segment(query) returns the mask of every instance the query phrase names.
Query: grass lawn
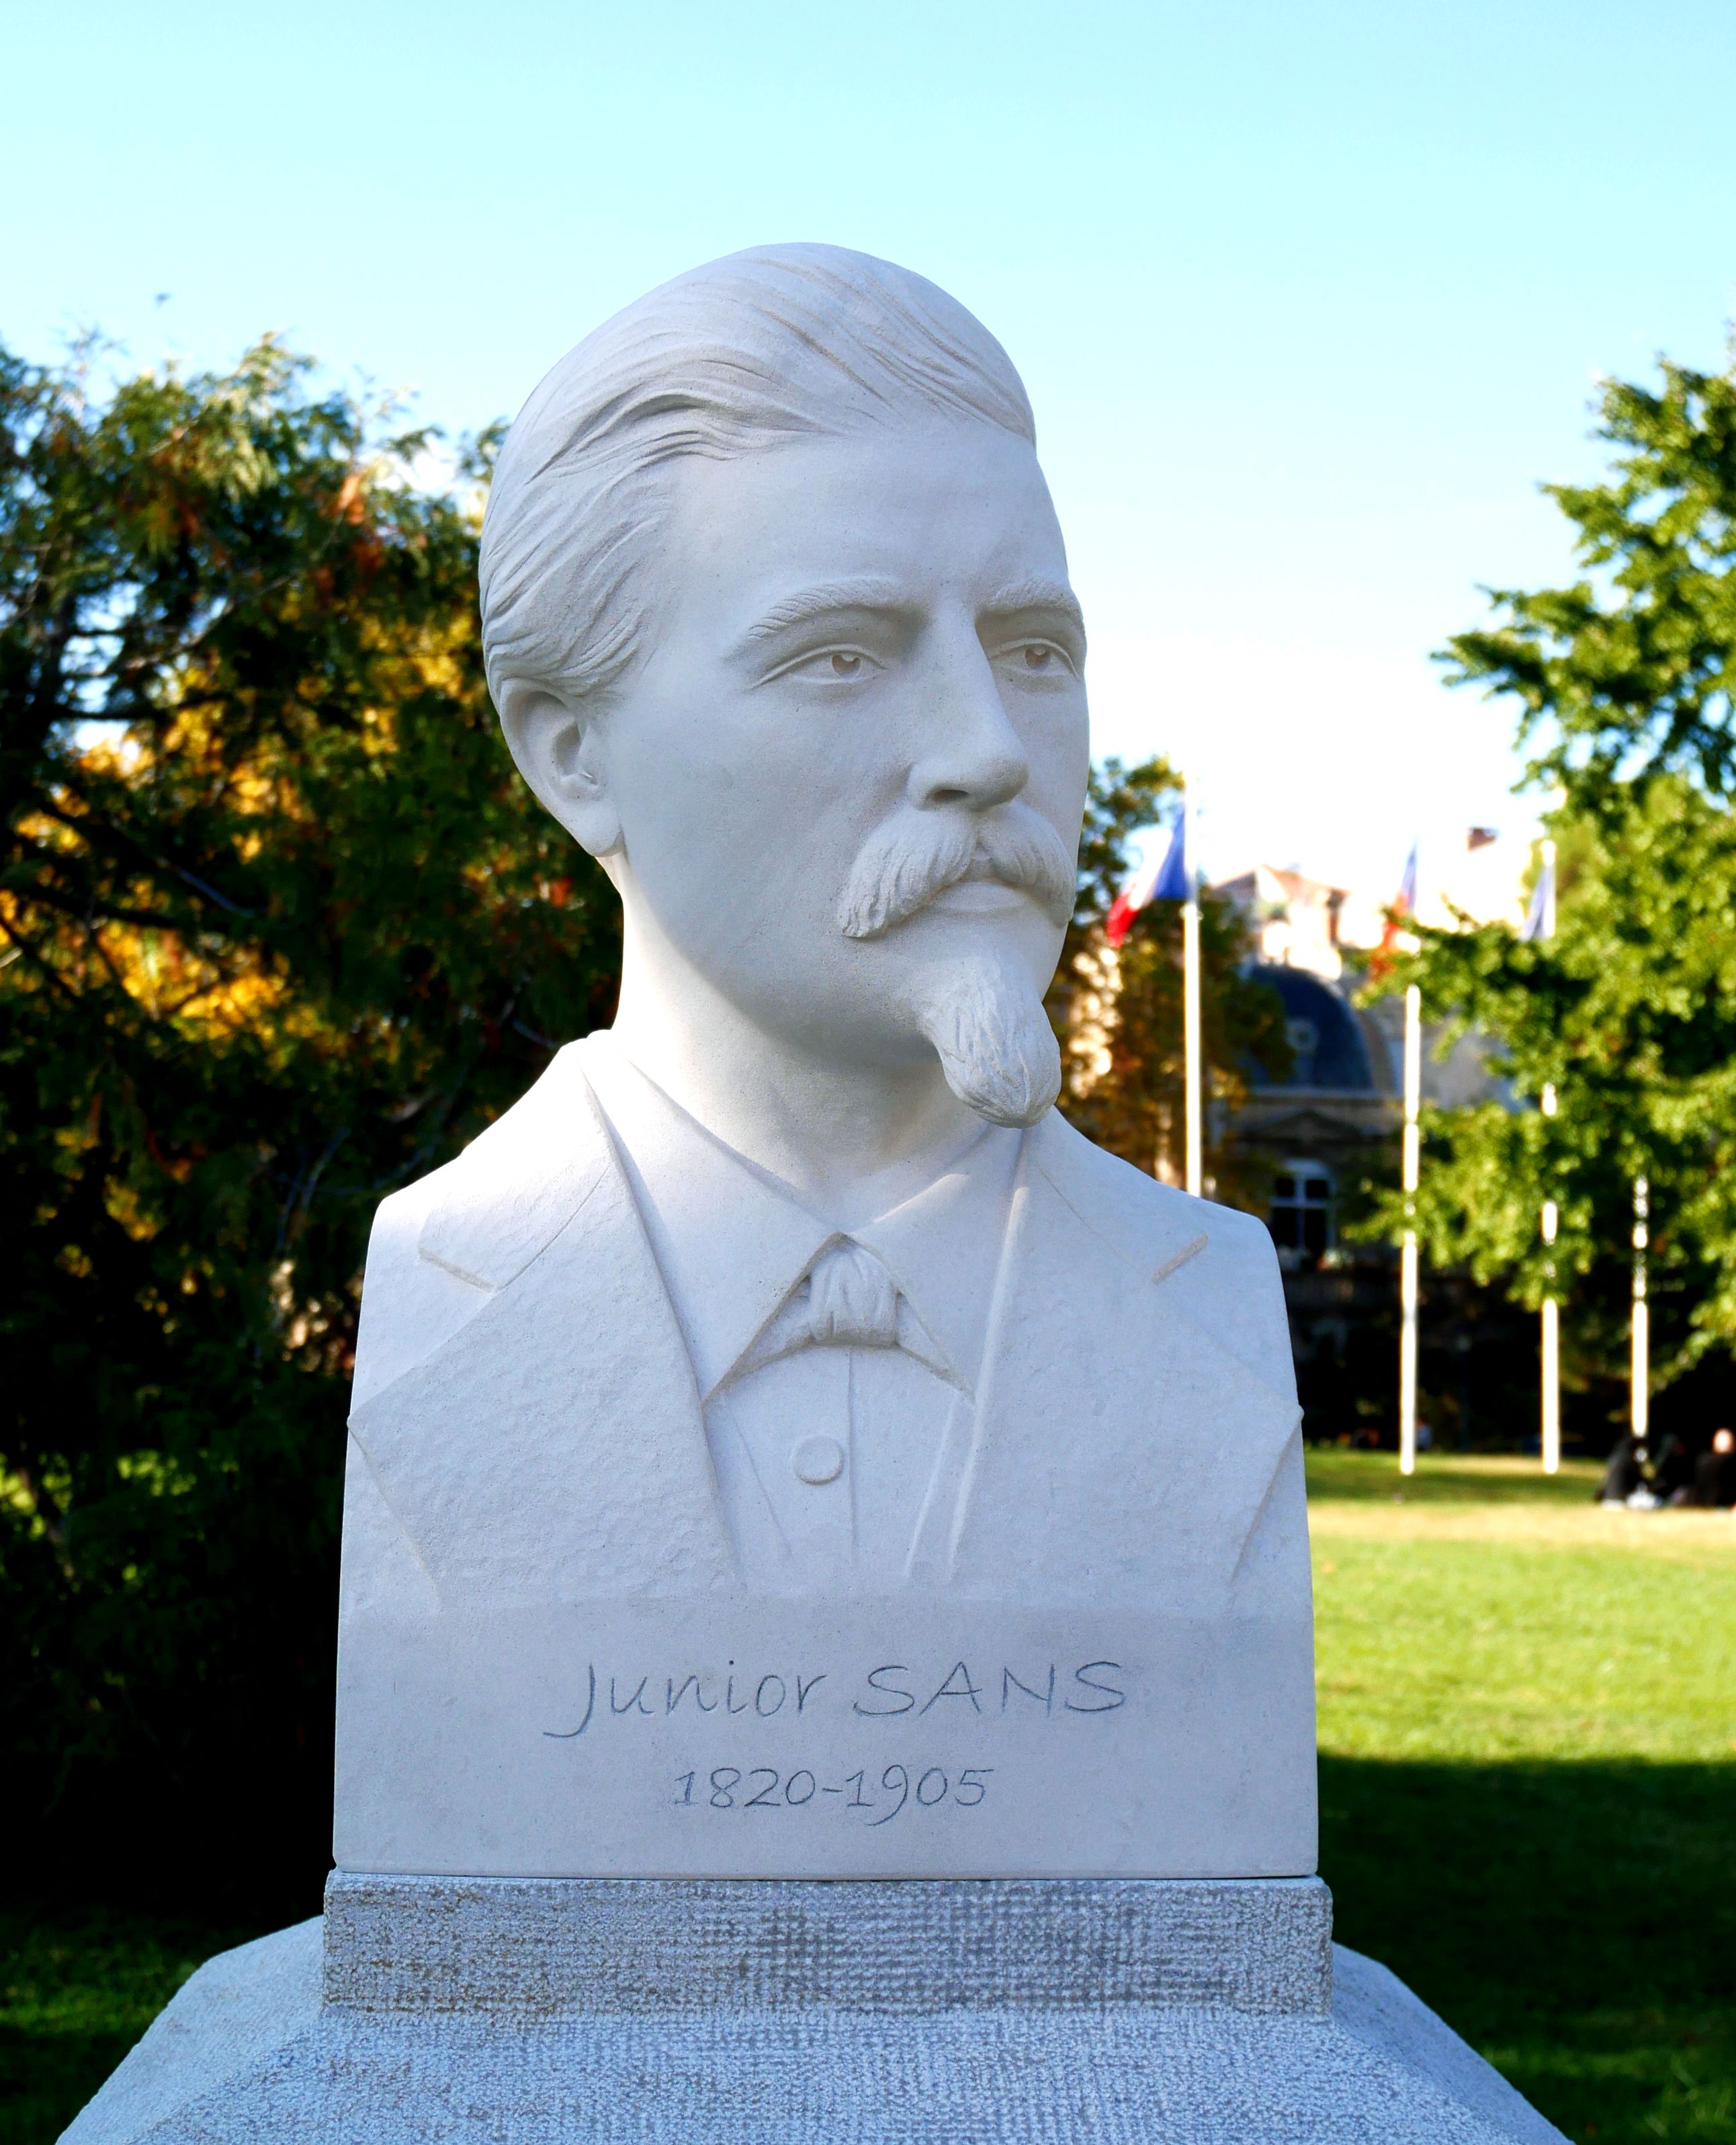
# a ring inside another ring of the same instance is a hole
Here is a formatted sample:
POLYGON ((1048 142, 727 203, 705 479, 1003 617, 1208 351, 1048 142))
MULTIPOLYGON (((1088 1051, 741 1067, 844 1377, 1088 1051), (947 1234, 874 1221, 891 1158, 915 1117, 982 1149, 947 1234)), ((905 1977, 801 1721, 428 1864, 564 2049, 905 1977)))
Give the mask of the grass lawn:
POLYGON ((1317 1597, 1323 1872, 1335 1890, 1341 1939, 1385 1960, 1575 2140, 1729 2145, 1736 2137, 1736 1521, 1725 1514, 1605 1512, 1589 1502, 1595 1469, 1569 1466, 1551 1484, 1530 1462, 1423 1458, 1411 1482, 1401 1485, 1391 1457, 1330 1451, 1310 1464, 1317 1597))
MULTIPOLYGON (((1318 1610, 1324 1873, 1335 1889, 1342 1939, 1385 1960, 1514 2079, 1570 2137, 1602 2145, 1729 2145, 1736 2137, 1736 1521, 1725 1515, 1604 1513, 1589 1503, 1595 1470, 1570 1465, 1551 1483, 1530 1462, 1425 1457, 1408 1485, 1388 1456, 1328 1451, 1310 1460, 1318 1610)), ((63 1912, 0 1917, 0 2145, 47 2145, 201 1957, 259 1930, 63 1912)))
POLYGON ((259 1927, 214 1927, 209 1924, 85 1911, 38 1912, 0 1914, 0 2140, 6 2145, 48 2145, 137 2039, 175 1989, 211 1953, 263 1933, 259 1927))

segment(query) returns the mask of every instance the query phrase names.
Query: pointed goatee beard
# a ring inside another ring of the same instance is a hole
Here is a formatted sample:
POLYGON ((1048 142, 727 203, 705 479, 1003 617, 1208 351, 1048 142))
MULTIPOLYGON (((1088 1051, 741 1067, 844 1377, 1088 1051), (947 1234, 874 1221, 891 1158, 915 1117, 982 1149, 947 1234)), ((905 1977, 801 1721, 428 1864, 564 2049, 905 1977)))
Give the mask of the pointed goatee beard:
POLYGON ((967 1107, 996 1124, 1028 1127, 1053 1105, 1061 1087, 1062 1071, 1058 1044, 1039 997, 1027 977, 1014 965, 987 956, 953 968, 918 1005, 924 1033, 937 1051, 949 1088, 967 1107))

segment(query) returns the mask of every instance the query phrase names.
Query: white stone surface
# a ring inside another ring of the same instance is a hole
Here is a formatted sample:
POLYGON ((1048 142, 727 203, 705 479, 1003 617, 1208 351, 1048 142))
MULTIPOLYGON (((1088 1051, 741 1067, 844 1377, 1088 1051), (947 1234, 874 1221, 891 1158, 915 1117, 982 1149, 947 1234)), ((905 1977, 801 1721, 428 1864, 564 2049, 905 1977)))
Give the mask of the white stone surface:
POLYGON ((1559 2145, 1559 2134, 1384 1968, 1335 1948, 1327 2008, 1321 1888, 1304 1885, 653 1885, 616 1887, 606 1912, 614 1957, 647 1961, 644 1982, 601 1973, 584 2002, 586 1939, 564 1949, 558 1915, 429 1879, 417 1904, 363 1879, 339 1881, 336 1987, 373 2002, 319 2002, 320 1924, 308 1924, 214 1960, 194 1978, 64 2137, 73 2145, 566 2145, 595 2140, 715 2145, 894 2145, 931 2140, 1152 2145, 1559 2145), (500 1960, 503 1905, 529 1956, 506 2002, 487 1977, 500 1960), (672 1912, 708 1935, 696 1948, 668 1940, 672 1912), (790 1892, 837 1894, 830 1907, 789 1906, 790 1892), (932 2001, 921 1997, 923 1960, 934 1962, 932 2001), (743 1971, 720 1973, 733 1941, 743 1971))
POLYGON ((712 264, 627 309, 558 365, 512 428, 484 538, 485 645, 508 743, 538 797, 609 873, 624 903, 624 988, 614 1031, 563 1051, 533 1091, 454 1163, 385 1202, 368 1257, 346 1498, 336 1849, 346 1869, 537 1875, 1297 1875, 1315 1862, 1310 1598, 1296 1410, 1276 1257, 1257 1222, 1173 1192, 1087 1145, 1052 1112, 1059 1057, 1041 1006, 1068 913, 1088 756, 1083 631, 1017 376, 980 325, 920 277, 833 248, 782 246, 712 264))

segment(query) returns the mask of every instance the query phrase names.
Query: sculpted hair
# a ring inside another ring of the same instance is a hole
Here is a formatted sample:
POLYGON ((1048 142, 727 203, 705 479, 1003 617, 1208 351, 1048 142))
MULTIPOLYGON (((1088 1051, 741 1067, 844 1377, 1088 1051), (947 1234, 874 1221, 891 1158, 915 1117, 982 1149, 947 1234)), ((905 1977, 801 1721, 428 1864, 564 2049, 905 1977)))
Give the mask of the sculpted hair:
POLYGON ((1034 444, 1034 422, 1022 383, 1002 346, 967 311, 925 278, 873 256, 813 243, 749 249, 694 270, 647 294, 586 337, 545 376, 511 428, 495 470, 481 540, 480 580, 485 661, 497 706, 513 686, 539 687, 571 705, 609 687, 631 664, 644 630, 644 567, 662 537, 674 465, 685 455, 728 458, 804 436, 887 427, 939 414, 987 421, 1034 444))

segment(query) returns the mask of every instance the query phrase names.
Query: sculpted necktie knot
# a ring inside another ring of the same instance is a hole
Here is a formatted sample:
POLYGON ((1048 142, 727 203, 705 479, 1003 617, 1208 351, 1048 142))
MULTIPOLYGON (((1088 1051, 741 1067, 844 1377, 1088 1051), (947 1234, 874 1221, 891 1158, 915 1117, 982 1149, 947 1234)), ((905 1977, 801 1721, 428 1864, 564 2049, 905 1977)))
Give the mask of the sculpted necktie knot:
POLYGON ((734 1366, 723 1383, 735 1381, 775 1361, 811 1346, 903 1350, 946 1381, 964 1390, 953 1369, 878 1256, 858 1242, 844 1238, 822 1252, 758 1337, 734 1366))
POLYGON ((898 1345, 898 1290, 885 1267, 873 1252, 848 1239, 829 1248, 817 1259, 808 1276, 805 1307, 808 1336, 815 1345, 893 1347, 898 1345))

